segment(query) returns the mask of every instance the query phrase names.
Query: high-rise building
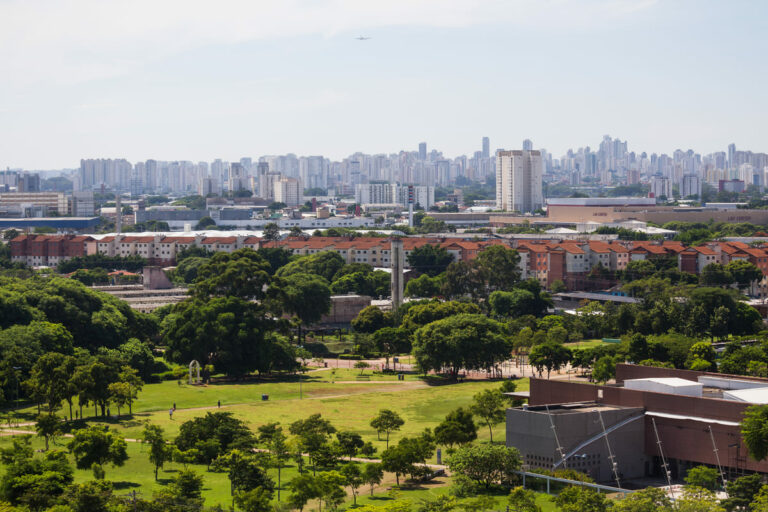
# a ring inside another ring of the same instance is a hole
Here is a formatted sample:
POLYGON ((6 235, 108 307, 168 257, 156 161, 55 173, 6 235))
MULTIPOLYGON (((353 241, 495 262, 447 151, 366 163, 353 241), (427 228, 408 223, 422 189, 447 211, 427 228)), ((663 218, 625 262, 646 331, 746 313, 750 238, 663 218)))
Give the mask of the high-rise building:
POLYGON ((94 216, 95 207, 93 191, 74 191, 72 197, 71 213, 75 217, 90 217, 94 216))
POLYGON ((684 198, 691 196, 696 196, 697 198, 701 198, 701 180, 699 176, 692 174, 687 174, 683 176, 680 188, 681 197, 684 198))
POLYGON ((229 192, 234 192, 242 190, 249 190, 249 181, 245 169, 241 163, 232 163, 229 170, 228 187, 229 192))
POLYGON ((529 139, 525 139, 523 142, 523 150, 526 151, 532 151, 533 149, 533 142, 529 139))
POLYGON ((418 147, 419 149, 419 160, 423 161, 427 159, 427 143, 425 142, 421 142, 418 147))
POLYGON ((485 158, 489 158, 490 156, 489 147, 490 149, 489 137, 483 137, 482 140, 482 157, 485 158))
POLYGON ((734 143, 732 143, 728 145, 728 167, 732 169, 735 165, 735 161, 736 147, 734 143))
POLYGON ((283 178, 274 183, 274 201, 283 203, 290 207, 299 206, 301 202, 302 192, 299 180, 294 178, 283 178))
POLYGON ((651 182, 650 191, 653 196, 658 200, 660 198, 672 199, 672 182, 668 177, 657 175, 652 178, 651 182))
POLYGON ((496 185, 497 207, 505 211, 518 211, 524 213, 532 212, 543 207, 542 181, 542 161, 541 152, 536 150, 514 150, 510 151, 498 151, 496 167, 496 185))

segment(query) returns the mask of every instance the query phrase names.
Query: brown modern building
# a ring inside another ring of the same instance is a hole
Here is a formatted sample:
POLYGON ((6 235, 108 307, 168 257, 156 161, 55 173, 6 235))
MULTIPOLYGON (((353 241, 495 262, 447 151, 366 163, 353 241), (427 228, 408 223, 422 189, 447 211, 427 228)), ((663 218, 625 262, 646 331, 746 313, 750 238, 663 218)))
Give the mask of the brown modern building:
POLYGON ((740 423, 746 408, 755 403, 768 403, 768 379, 623 364, 618 364, 616 372, 617 385, 600 386, 587 383, 531 378, 527 406, 507 410, 507 445, 518 447, 527 465, 549 469, 567 467, 584 471, 598 481, 616 481, 651 476, 664 477, 663 460, 666 461, 672 479, 682 479, 689 468, 702 464, 721 469, 726 476, 746 471, 768 473, 768 461, 755 461, 748 456, 740 434, 740 423))

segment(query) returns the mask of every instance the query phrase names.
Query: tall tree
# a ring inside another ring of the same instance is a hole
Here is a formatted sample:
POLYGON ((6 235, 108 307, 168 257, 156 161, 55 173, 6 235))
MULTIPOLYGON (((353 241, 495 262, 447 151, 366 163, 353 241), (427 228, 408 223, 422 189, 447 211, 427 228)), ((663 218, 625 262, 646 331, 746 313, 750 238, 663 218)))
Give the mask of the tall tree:
POLYGON ((170 445, 168 445, 164 437, 164 432, 161 426, 149 424, 145 425, 142 436, 142 443, 149 445, 149 460, 154 466, 154 471, 155 481, 158 481, 158 470, 163 467, 164 463, 169 460, 171 454, 170 445))
POLYGON ((217 252, 204 264, 198 269, 198 276, 192 288, 192 292, 197 296, 205 298, 216 297, 236 297, 246 300, 263 299, 265 295, 265 287, 270 281, 270 266, 257 252, 250 249, 240 249, 232 253, 217 252))
POLYGON ((400 415, 393 411, 388 409, 381 409, 378 413, 370 422, 370 426, 376 430, 379 437, 384 432, 386 435, 386 447, 388 447, 391 432, 398 431, 405 422, 400 415))
POLYGON ((741 426, 741 434, 750 456, 758 462, 764 460, 768 455, 768 405, 752 405, 745 411, 741 426))
POLYGON ((91 468, 93 464, 104 465, 109 462, 114 466, 122 466, 128 458, 126 441, 116 433, 108 431, 100 426, 92 426, 87 428, 74 431, 72 440, 68 443, 68 448, 74 457, 78 468, 83 469, 91 468))
POLYGON ((489 429, 490 442, 493 443, 492 429, 493 425, 504 422, 506 406, 505 400, 500 390, 496 389, 487 389, 474 395, 470 410, 473 414, 483 419, 489 429))
POLYGON ((457 376, 460 369, 489 369, 510 355, 512 346, 504 334, 503 325, 482 315, 460 314, 433 322, 415 332, 413 344, 413 353, 421 370, 426 372, 432 370, 439 371, 446 367, 453 377, 457 376))
POLYGON ((455 445, 462 445, 474 441, 477 437, 477 427, 474 422, 470 412, 460 407, 449 413, 442 422, 435 427, 434 431, 435 439, 438 444, 447 445, 450 449, 455 445))
POLYGON ((284 310, 296 315, 300 321, 299 328, 299 339, 301 339, 301 326, 315 323, 320 321, 323 315, 329 312, 331 308, 331 296, 328 282, 322 277, 316 275, 296 273, 280 279, 278 286, 278 301, 284 310))
POLYGON ((426 244, 411 250, 407 257, 408 264, 417 271, 422 274, 427 274, 431 276, 435 276, 443 272, 454 259, 453 255, 444 248, 438 245, 426 244))

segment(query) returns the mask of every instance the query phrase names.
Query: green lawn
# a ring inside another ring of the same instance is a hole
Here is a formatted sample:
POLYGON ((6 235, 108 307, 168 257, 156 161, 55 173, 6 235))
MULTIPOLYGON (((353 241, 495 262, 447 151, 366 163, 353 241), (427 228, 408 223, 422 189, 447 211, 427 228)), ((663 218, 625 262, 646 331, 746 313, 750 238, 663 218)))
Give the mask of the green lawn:
POLYGON ((603 345, 605 343, 600 339, 591 339, 572 343, 565 343, 565 347, 566 346, 572 349, 578 349, 593 348, 597 346, 603 345))
MULTIPOLYGON (((393 435, 393 439, 420 432, 425 428, 434 428, 452 409, 471 404, 473 395, 482 390, 500 386, 498 381, 472 381, 459 384, 428 386, 419 382, 396 383, 383 381, 370 383, 337 384, 323 383, 306 386, 304 399, 298 400, 298 392, 282 391, 270 396, 270 401, 260 402, 262 386, 280 387, 276 384, 252 384, 252 395, 258 397, 259 401, 229 406, 222 400, 222 411, 228 411, 247 422, 252 429, 269 422, 278 422, 286 426, 296 420, 318 412, 328 419, 340 430, 350 430, 360 433, 365 441, 372 441, 379 450, 385 449, 385 440, 377 440, 376 432, 369 426, 370 419, 382 408, 389 408, 401 414, 405 421, 402 431, 393 435), (321 386, 321 393, 314 394, 313 386, 321 386)), ((137 404, 133 417, 110 421, 111 426, 130 438, 139 438, 145 420, 162 426, 170 436, 176 436, 180 423, 215 409, 215 389, 195 388, 197 402, 189 401, 194 404, 200 403, 213 404, 210 409, 186 408, 188 400, 176 398, 178 408, 170 420, 167 408, 168 397, 176 397, 174 383, 148 385, 142 393, 153 396, 153 400, 165 400, 161 407, 157 407, 137 404)), ((494 427, 494 441, 504 441, 504 426, 500 424, 494 427)), ((479 440, 487 440, 490 436, 487 426, 480 426, 479 440)), ((519 380, 518 390, 527 390, 528 380, 519 380)), ((296 383, 285 383, 282 385, 294 387, 296 383)))
MULTIPOLYGON (((302 383, 303 399, 298 399, 298 381, 225 384, 197 387, 168 382, 146 385, 135 404, 133 417, 109 421, 110 428, 130 439, 140 439, 144 423, 148 421, 163 427, 168 438, 173 439, 183 421, 217 410, 215 402, 221 398, 222 408, 247 422, 252 430, 265 423, 276 421, 287 427, 291 422, 319 412, 338 429, 358 432, 381 452, 385 447, 385 441, 377 439, 376 433, 369 425, 370 420, 381 408, 389 408, 401 414, 405 421, 402 431, 392 434, 391 443, 404 436, 415 434, 426 428, 434 428, 450 410, 471 404, 473 395, 482 390, 500 386, 500 381, 470 381, 459 384, 429 385, 411 375, 405 383, 390 375, 377 375, 369 382, 358 382, 354 379, 360 370, 338 369, 334 379, 351 383, 330 383, 330 370, 310 372, 302 383), (178 408, 171 421, 167 408, 175 401, 178 408), (261 401, 262 392, 270 395, 269 401, 261 401)), ((165 485, 179 468, 178 464, 169 464, 161 471, 159 484, 154 482, 153 469, 141 444, 132 442, 128 445, 130 458, 124 467, 118 468, 107 467, 107 478, 117 483, 116 492, 126 494, 135 490, 147 498, 165 485)), ((195 466, 205 477, 205 497, 208 504, 229 505, 229 482, 225 474, 206 472, 204 466, 195 466)), ((404 491, 402 497, 416 500, 428 494, 446 492, 447 487, 438 483, 404 491)), ((389 476, 373 501, 379 503, 389 498, 386 488, 392 485, 393 477, 389 476)), ((493 428, 494 442, 503 442, 505 437, 503 423, 493 428)), ((487 426, 481 425, 478 432, 480 443, 490 438, 487 426)), ((82 481, 92 478, 90 470, 77 470, 76 479, 82 481)), ((284 483, 294 476, 295 469, 289 468, 283 471, 284 483)), ((528 379, 518 381, 518 390, 528 390, 528 379)), ((91 407, 85 415, 88 423, 100 423, 87 416, 94 411, 91 407)), ((9 442, 9 437, 0 438, 0 444, 9 442)), ((506 505, 499 498, 500 510, 506 505)), ((39 447, 43 441, 35 440, 39 447)), ((62 438, 60 446, 67 442, 62 438)), ((361 496, 363 502, 369 498, 361 496)))

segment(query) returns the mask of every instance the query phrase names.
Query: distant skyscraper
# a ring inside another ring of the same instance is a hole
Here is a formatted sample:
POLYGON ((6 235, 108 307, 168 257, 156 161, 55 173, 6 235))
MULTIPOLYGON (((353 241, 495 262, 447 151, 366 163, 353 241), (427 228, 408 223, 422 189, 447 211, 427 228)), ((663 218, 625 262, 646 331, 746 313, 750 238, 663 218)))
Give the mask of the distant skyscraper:
POLYGON ((426 142, 422 142, 420 143, 419 144, 419 159, 423 161, 424 160, 426 160, 427 156, 427 144, 426 142))
POLYGON ((302 197, 302 192, 299 179, 291 178, 283 178, 278 181, 274 182, 274 198, 275 202, 281 202, 290 207, 294 207, 299 205, 302 197))
POLYGON ((518 211, 522 213, 532 212, 543 207, 542 180, 542 160, 541 151, 513 150, 511 151, 498 151, 496 167, 496 185, 497 207, 505 211, 518 211))
POLYGON ((735 159, 736 147, 733 143, 728 145, 728 164, 729 168, 734 168, 735 166, 735 159))
POLYGON ((691 196, 695 196, 700 199, 701 197, 701 179, 696 175, 692 174, 688 174, 683 176, 682 183, 681 182, 680 193, 681 197, 684 198, 691 196))
POLYGON ((482 140, 482 157, 485 158, 489 158, 490 154, 489 150, 490 146, 489 139, 488 137, 483 137, 482 140))
POLYGON ((532 151, 533 149, 533 144, 531 140, 529 139, 525 139, 523 142, 523 150, 526 151, 532 151))

